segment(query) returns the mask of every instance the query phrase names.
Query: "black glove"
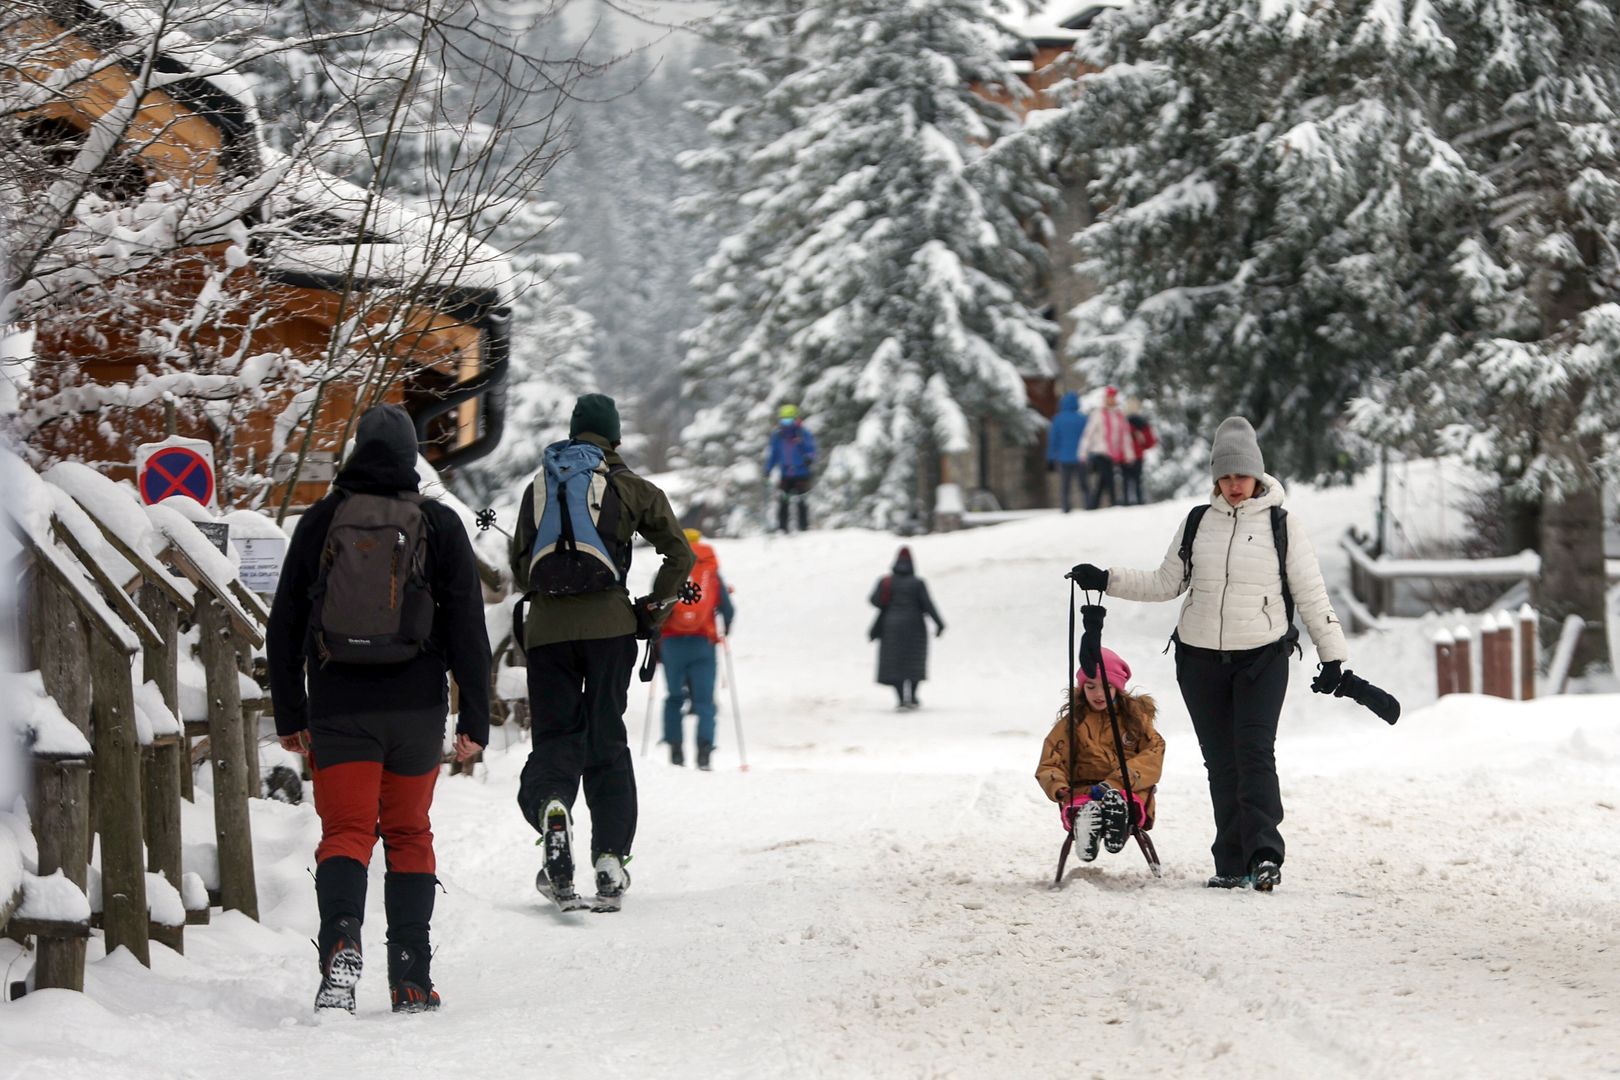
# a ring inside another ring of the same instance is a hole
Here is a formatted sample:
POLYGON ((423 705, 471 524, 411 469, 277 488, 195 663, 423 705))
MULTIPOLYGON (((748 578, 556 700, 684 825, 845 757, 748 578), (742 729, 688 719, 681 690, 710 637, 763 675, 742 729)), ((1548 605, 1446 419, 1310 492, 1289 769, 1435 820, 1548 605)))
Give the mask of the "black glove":
POLYGON ((1348 697, 1369 710, 1390 725, 1397 723, 1401 713, 1400 703, 1391 694, 1349 671, 1345 670, 1334 693, 1335 697, 1348 697))
POLYGON ((660 622, 659 616, 663 606, 650 596, 644 596, 635 600, 633 606, 636 624, 635 637, 641 640, 650 640, 657 635, 660 622))
POLYGON ((1310 686, 1313 692, 1324 694, 1331 694, 1339 687, 1343 674, 1341 661, 1334 660, 1319 664, 1319 672, 1310 686))
POLYGON ((937 625, 935 636, 936 638, 943 635, 945 628, 945 624, 941 623, 937 625))
POLYGON ((1100 672, 1102 663, 1101 648, 1101 635, 1106 609, 1097 605, 1085 605, 1081 607, 1083 631, 1079 647, 1078 659, 1082 671, 1089 677, 1100 672))
POLYGON ((1072 568, 1067 576, 1072 579, 1084 590, 1102 592, 1106 590, 1109 578, 1109 572, 1092 564, 1078 564, 1072 568))

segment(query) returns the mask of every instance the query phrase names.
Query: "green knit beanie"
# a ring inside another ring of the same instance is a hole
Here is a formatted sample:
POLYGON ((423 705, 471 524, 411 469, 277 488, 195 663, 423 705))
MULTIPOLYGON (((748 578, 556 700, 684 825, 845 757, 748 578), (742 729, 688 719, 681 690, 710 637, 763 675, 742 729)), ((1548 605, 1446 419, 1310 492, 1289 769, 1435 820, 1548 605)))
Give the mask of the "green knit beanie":
POLYGON ((572 414, 569 434, 571 438, 577 438, 583 433, 593 433, 617 445, 621 440, 621 423, 615 400, 605 394, 585 394, 578 398, 572 414))

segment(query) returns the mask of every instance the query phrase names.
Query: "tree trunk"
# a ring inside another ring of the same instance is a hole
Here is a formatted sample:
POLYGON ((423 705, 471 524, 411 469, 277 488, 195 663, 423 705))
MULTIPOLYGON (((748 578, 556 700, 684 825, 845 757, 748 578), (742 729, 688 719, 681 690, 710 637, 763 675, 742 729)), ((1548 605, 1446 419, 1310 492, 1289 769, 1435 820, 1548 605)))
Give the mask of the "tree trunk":
POLYGON ((205 669, 209 707, 209 739, 213 778, 217 852, 222 907, 240 911, 257 921, 258 914, 246 777, 243 756, 243 722, 234 639, 226 608, 215 598, 199 593, 198 618, 201 658, 205 669))
POLYGON ((1570 613, 1579 615, 1588 621, 1570 670, 1577 677, 1609 663, 1605 605, 1606 582, 1603 543, 1602 491, 1596 487, 1568 493, 1562 501, 1547 500, 1542 503, 1541 524, 1542 573, 1533 597, 1538 612, 1554 626, 1560 625, 1570 613))
POLYGON ((141 797, 141 748, 137 734, 129 658, 98 632, 91 635, 92 718, 94 757, 92 780, 101 854, 103 922, 108 953, 123 945, 143 964, 150 965, 141 797))

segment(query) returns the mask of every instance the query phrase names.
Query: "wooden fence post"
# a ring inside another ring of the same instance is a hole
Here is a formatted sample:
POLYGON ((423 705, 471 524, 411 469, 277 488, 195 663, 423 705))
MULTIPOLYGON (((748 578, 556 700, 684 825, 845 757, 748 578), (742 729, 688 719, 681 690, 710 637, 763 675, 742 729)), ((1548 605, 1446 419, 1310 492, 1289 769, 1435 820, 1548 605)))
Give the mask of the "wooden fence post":
POLYGON ((1512 632, 1512 621, 1504 611, 1489 617, 1482 642, 1484 667, 1485 693, 1510 700, 1514 697, 1514 666, 1512 632))
POLYGON ((1435 659, 1437 690, 1437 697, 1442 697, 1457 692, 1457 683, 1455 667, 1455 638, 1450 631, 1443 629, 1434 634, 1435 659))
MULTIPOLYGON (((263 711, 264 699, 261 692, 250 699, 243 698, 244 759, 247 791, 250 798, 261 797, 263 791, 259 758, 260 717, 263 711)), ((251 679, 253 674, 253 650, 251 644, 238 637, 236 641, 237 671, 251 679)))
MULTIPOLYGON (((189 772, 182 751, 183 735, 177 733, 156 736, 144 756, 144 807, 149 871, 162 874, 174 888, 179 889, 183 870, 181 825, 182 772, 189 772)), ((178 610, 156 586, 145 584, 140 591, 140 604, 164 641, 160 647, 143 650, 143 678, 156 684, 165 704, 178 720, 177 660, 178 656, 178 610)), ((183 941, 173 936, 164 943, 183 953, 183 941)))
POLYGON ((218 597, 200 592, 197 601, 200 653, 206 676, 209 705, 209 740, 213 776, 216 837, 222 906, 228 910, 238 910, 257 921, 258 915, 246 773, 243 757, 243 718, 233 630, 226 608, 218 597))
POLYGON ((1539 656, 1538 629, 1538 617, 1530 605, 1524 604, 1518 612, 1519 632, 1519 696, 1521 700, 1533 700, 1536 695, 1536 678, 1539 656))
POLYGON ((1468 694, 1473 692, 1473 673, 1472 652, 1473 630, 1465 624, 1459 624, 1453 633, 1455 640, 1453 663, 1456 693, 1468 694))
MULTIPOLYGON (((32 631, 33 660, 42 677, 43 685, 67 719, 88 737, 91 729, 91 686, 84 673, 89 669, 88 629, 67 588, 36 564, 32 631)), ((33 823, 38 852, 39 873, 46 876, 59 870, 82 891, 87 888, 91 825, 89 762, 77 761, 36 768, 36 805, 41 809, 33 823)), ((83 991, 86 940, 41 938, 37 943, 35 988, 60 988, 83 991)))
POLYGON ((103 921, 107 951, 126 946, 143 964, 150 965, 141 796, 141 749, 136 726, 129 654, 101 633, 91 633, 92 729, 95 763, 92 774, 101 856, 103 921))

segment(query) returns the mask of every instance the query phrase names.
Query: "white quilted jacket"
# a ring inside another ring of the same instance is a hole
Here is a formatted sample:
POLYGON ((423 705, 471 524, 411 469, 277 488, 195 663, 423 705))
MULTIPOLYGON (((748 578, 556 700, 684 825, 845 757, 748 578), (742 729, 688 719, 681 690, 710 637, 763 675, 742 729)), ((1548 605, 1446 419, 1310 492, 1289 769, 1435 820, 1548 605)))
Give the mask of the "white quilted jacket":
MULTIPOLYGON (((1216 491, 1194 539, 1190 588, 1179 617, 1178 634, 1184 644, 1225 651, 1252 649, 1279 640, 1287 630, 1276 549, 1271 529, 1270 508, 1284 503, 1285 492, 1279 481, 1268 475, 1261 479, 1265 490, 1234 508, 1216 491)), ((1302 526, 1290 515, 1288 519, 1288 578, 1295 604, 1322 662, 1348 659, 1342 627, 1331 605, 1313 548, 1302 526)), ((1172 539, 1162 565, 1153 571, 1111 567, 1107 595, 1135 601, 1166 601, 1181 594, 1184 568, 1179 554, 1185 519, 1172 539)))

